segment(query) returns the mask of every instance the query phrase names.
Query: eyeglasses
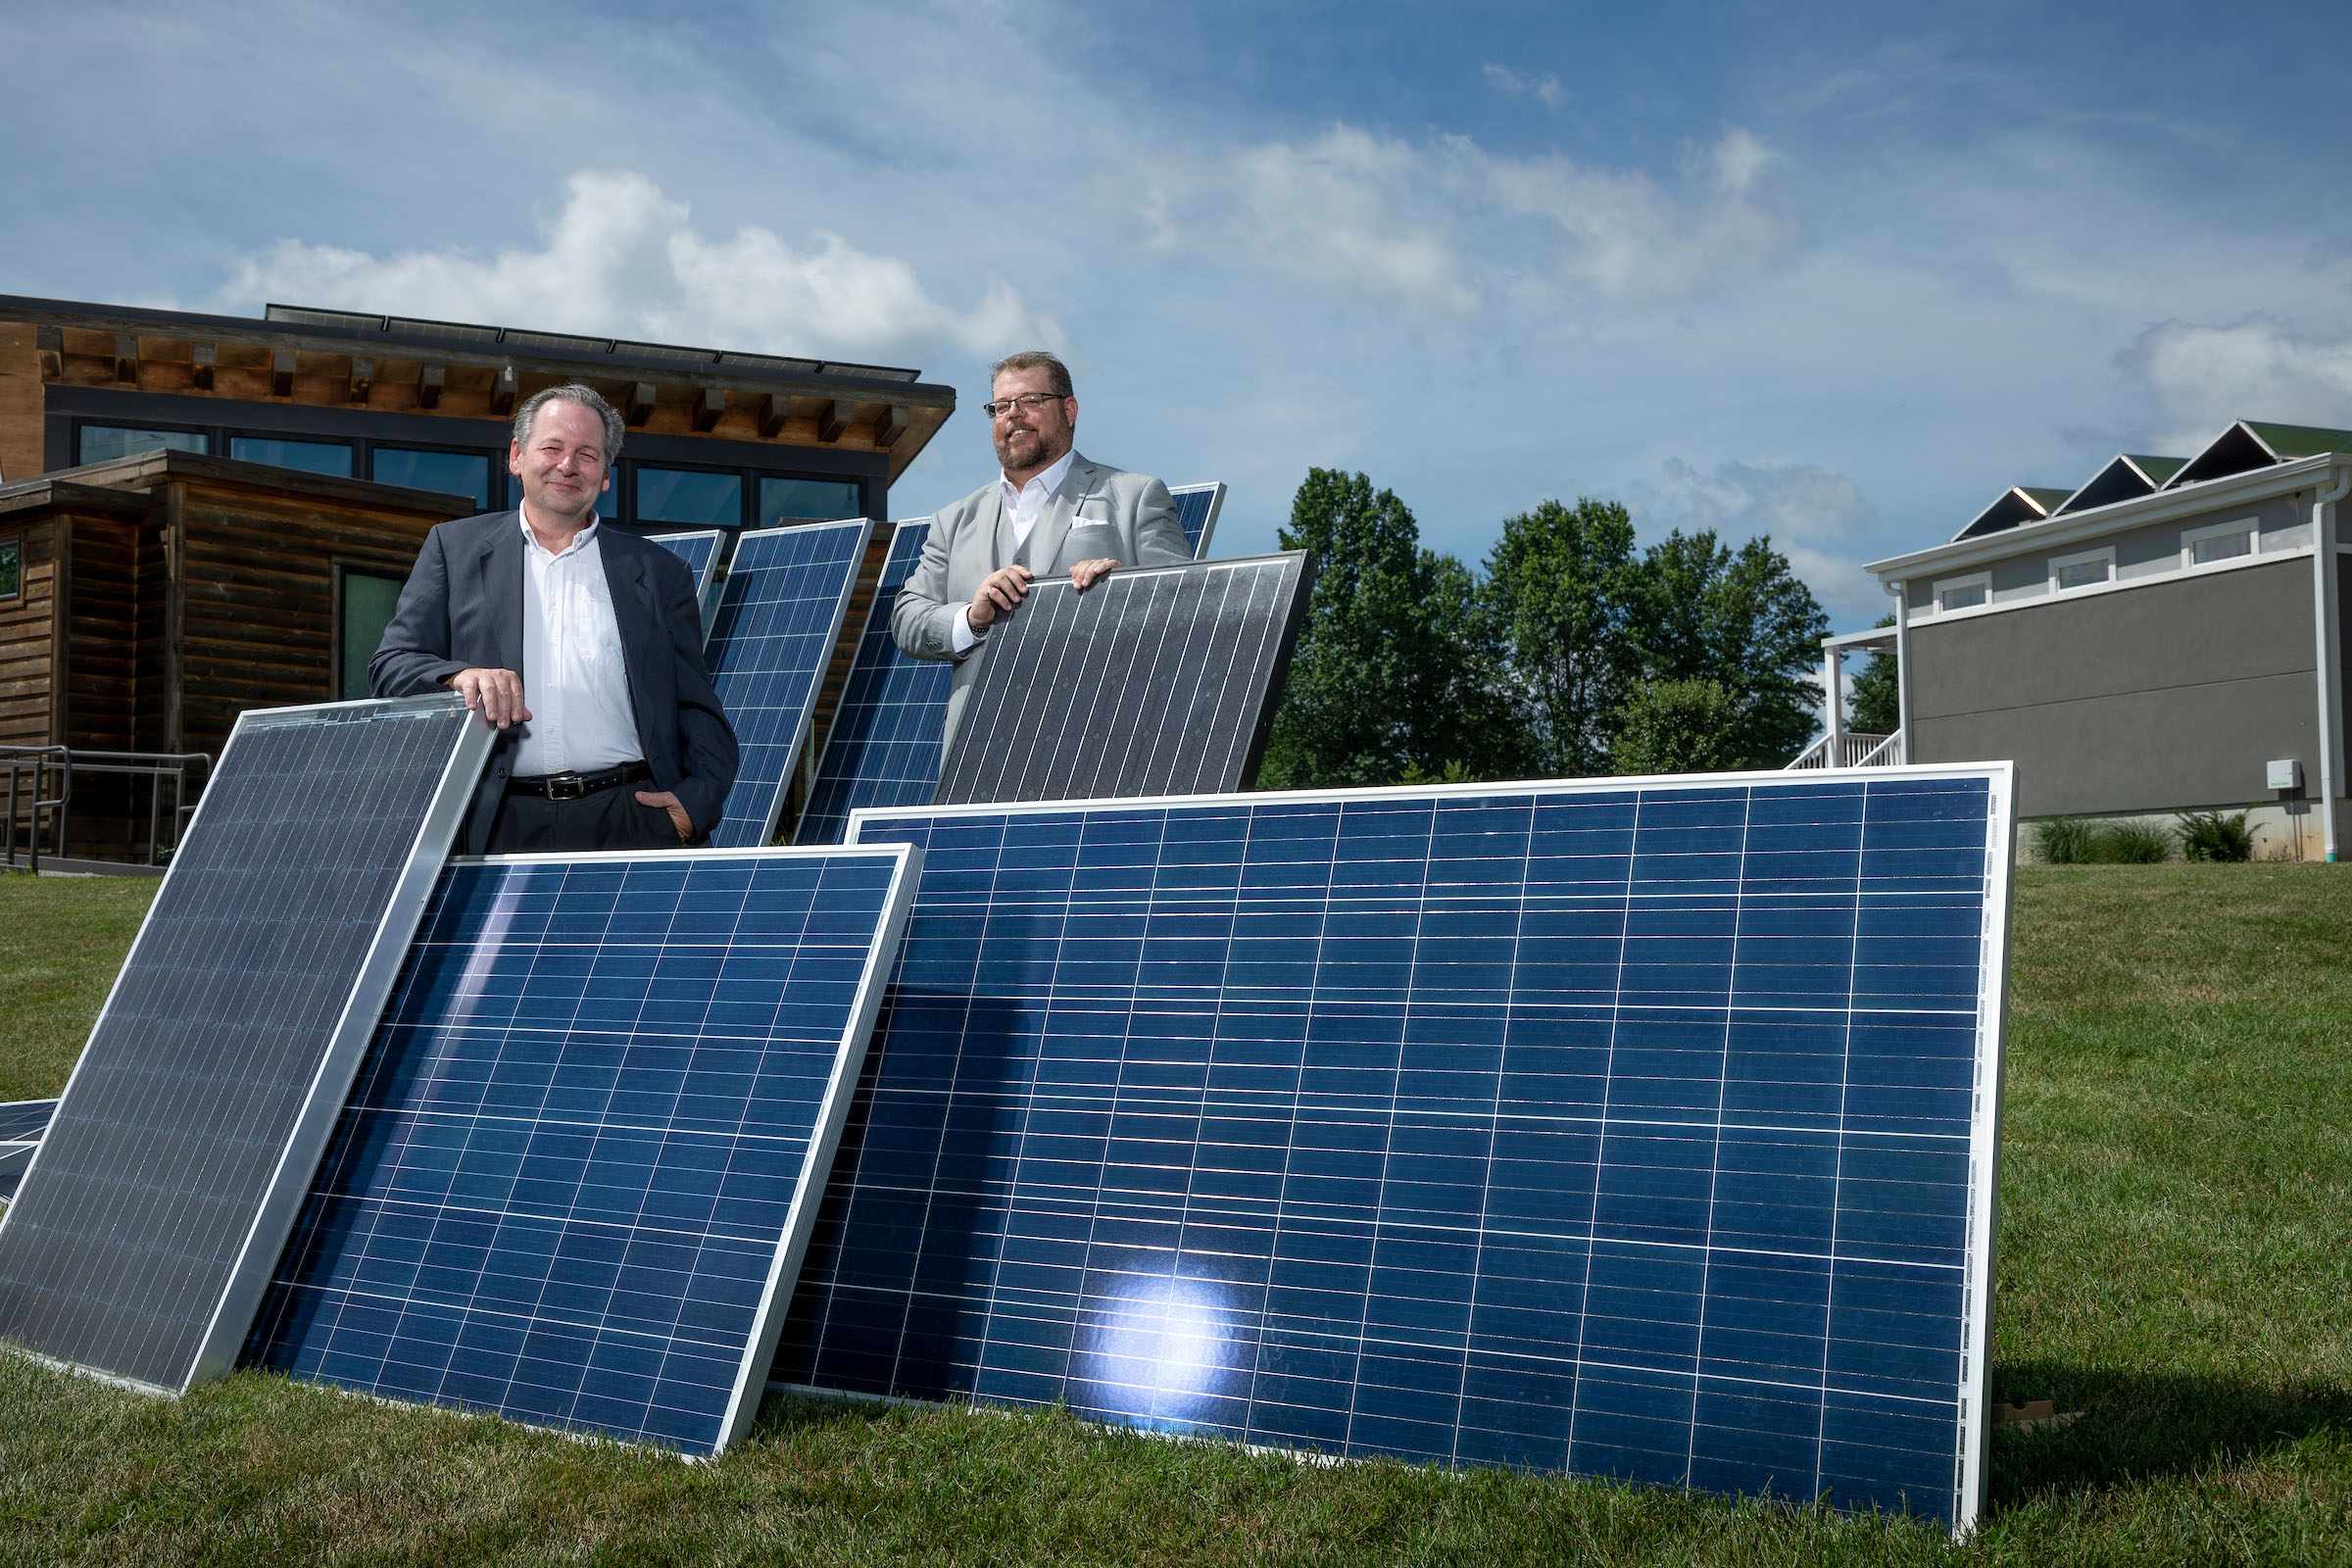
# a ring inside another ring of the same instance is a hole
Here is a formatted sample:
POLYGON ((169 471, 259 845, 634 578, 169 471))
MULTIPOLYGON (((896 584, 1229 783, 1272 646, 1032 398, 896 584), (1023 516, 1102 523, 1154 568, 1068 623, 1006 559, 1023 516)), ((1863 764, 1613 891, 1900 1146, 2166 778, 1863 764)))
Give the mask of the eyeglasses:
POLYGON ((993 418, 1003 416, 1017 408, 1033 413, 1047 404, 1062 401, 1061 395, 1045 392, 1033 392, 983 404, 981 410, 993 418))

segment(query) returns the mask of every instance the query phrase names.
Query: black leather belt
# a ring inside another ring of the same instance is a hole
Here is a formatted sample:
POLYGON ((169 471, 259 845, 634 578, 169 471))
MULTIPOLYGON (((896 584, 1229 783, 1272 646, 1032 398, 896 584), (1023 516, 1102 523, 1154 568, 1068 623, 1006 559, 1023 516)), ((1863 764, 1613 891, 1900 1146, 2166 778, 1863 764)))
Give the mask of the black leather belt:
POLYGON ((644 761, 635 761, 593 772, 563 772, 544 775, 511 777, 506 787, 506 794, 538 796, 553 801, 572 801, 614 787, 651 780, 651 768, 644 761))

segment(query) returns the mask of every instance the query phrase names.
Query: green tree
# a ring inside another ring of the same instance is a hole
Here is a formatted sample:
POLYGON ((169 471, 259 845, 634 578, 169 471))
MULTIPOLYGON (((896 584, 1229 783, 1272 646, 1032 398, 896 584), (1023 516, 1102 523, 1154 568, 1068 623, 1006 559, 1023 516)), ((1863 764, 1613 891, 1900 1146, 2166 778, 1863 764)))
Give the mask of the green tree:
POLYGON ((1589 776, 1607 771, 1619 709, 1641 674, 1642 653, 1632 628, 1643 601, 1632 522, 1623 505, 1581 497, 1572 509, 1552 499, 1504 521, 1502 535, 1488 557, 1486 589, 1510 698, 1522 709, 1530 768, 1541 776, 1589 776))
POLYGON ((1724 770, 1740 765, 1732 750, 1737 728, 1737 703, 1734 695, 1713 679, 1644 681, 1636 686, 1619 711, 1619 722, 1610 751, 1611 768, 1618 774, 1668 774, 1724 770))
MULTIPOLYGON (((1893 652, 1873 652, 1851 682, 1851 730, 1867 734, 1892 734, 1901 726, 1897 662, 1893 652)), ((1876 623, 1880 629, 1893 625, 1895 617, 1890 612, 1876 623)))
MULTIPOLYGON (((1676 530, 1644 552, 1641 566, 1640 606, 1632 625, 1646 682, 1711 682, 1725 694, 1717 767, 1769 769, 1796 756, 1812 736, 1822 693, 1815 672, 1829 619, 1817 601, 1766 536, 1729 550, 1710 529, 1689 534, 1676 530)), ((1694 722, 1697 710, 1686 703, 1682 710, 1694 722)))
POLYGON ((1258 779, 1261 788, 1383 785, 1404 777, 1488 776, 1518 750, 1517 731, 1494 671, 1494 639, 1475 577, 1455 560, 1421 548, 1413 514, 1391 491, 1374 489, 1366 475, 1315 468, 1297 491, 1290 524, 1279 532, 1283 548, 1312 551, 1317 568, 1306 620, 1298 639, 1258 779))

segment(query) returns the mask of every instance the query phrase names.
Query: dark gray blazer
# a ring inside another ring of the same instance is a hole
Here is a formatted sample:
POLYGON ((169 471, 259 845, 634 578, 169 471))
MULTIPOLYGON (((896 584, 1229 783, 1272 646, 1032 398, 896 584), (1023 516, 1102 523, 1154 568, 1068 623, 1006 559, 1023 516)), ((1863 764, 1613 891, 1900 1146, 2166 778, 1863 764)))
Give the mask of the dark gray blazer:
MULTIPOLYGON (((613 528, 600 527, 599 545, 613 607, 641 748, 656 788, 675 793, 700 833, 716 824, 738 769, 738 744, 704 663, 701 612, 689 567, 670 551, 613 528)), ((505 668, 522 673, 524 549, 519 513, 510 510, 443 523, 430 530, 368 670, 373 695, 382 699, 425 694, 466 667, 505 668)), ((512 767, 517 730, 499 738, 463 835, 466 854, 482 854, 512 767)))
MULTIPOLYGON (((996 480, 935 514, 920 561, 897 596, 890 622, 897 646, 911 659, 954 661, 953 622, 990 572, 1009 564, 1027 564, 1040 578, 1065 573, 1080 561, 1108 558, 1133 567, 1177 564, 1193 559, 1170 493, 1158 478, 1112 468, 1074 455, 1069 470, 1046 504, 1024 544, 1016 550, 996 480)), ((945 716, 943 760, 952 753, 961 714, 987 644, 984 638, 957 664, 945 716)))

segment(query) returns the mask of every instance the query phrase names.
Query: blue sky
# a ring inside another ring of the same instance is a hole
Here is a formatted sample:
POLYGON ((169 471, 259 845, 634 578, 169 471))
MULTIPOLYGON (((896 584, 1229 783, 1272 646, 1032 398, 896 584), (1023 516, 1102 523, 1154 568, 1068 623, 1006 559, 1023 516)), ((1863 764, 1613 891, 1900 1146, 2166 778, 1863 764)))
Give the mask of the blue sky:
POLYGON ((1078 370, 1083 449, 1117 466, 1232 485, 1219 544, 1265 549, 1309 465, 1362 469, 1413 507, 1429 543, 1477 560, 1507 515, 1549 496, 1624 499, 1646 534, 1693 524, 1775 536, 1845 628, 1869 624, 1883 602, 1858 564, 1943 538, 2008 483, 2075 485, 2117 449, 2184 453, 2236 416, 2352 426, 2352 202, 2338 169, 2352 141, 2333 9, 2295 7, 1287 5, 948 5, 517 8, 14 2, 0 18, 12 87, 0 104, 0 291, 252 313, 267 299, 911 365, 960 389, 966 406, 893 491, 904 515, 962 494, 992 471, 977 404, 994 355, 1046 341, 1078 370))

